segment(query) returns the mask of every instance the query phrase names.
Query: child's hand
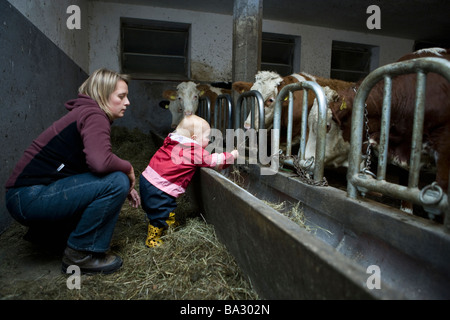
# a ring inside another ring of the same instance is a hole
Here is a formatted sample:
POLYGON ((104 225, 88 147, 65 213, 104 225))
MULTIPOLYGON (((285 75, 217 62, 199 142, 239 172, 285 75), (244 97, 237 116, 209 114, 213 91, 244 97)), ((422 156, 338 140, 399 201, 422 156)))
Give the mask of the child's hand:
POLYGON ((234 159, 237 159, 239 155, 239 154, 238 150, 234 150, 232 151, 231 152, 232 156, 233 154, 234 159))

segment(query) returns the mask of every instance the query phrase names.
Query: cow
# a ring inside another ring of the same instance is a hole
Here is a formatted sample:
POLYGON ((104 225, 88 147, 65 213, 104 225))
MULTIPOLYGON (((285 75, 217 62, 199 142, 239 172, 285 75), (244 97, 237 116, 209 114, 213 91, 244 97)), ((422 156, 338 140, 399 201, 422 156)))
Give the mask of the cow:
MULTIPOLYGON (((256 74, 254 83, 240 81, 233 83, 232 88, 239 93, 251 90, 255 90, 260 92, 264 100, 265 122, 265 128, 270 129, 273 125, 273 121, 275 105, 275 100, 281 89, 290 84, 307 81, 312 81, 317 83, 322 87, 327 86, 335 90, 339 90, 343 88, 351 87, 354 83, 340 80, 323 78, 304 73, 296 73, 283 77, 275 72, 269 71, 261 71, 256 74)), ((299 143, 301 127, 302 110, 303 100, 303 90, 294 91, 293 97, 294 101, 293 116, 293 121, 292 144, 295 145, 299 143)), ((280 126, 281 140, 282 142, 286 139, 284 133, 288 125, 288 115, 286 106, 288 102, 284 100, 281 116, 281 124, 280 126)), ((308 95, 308 110, 312 107, 316 95, 311 91, 308 95)), ((250 129, 251 114, 249 114, 244 124, 245 129, 250 129)), ((255 128, 259 127, 258 115, 256 110, 255 123, 255 128)))
MULTIPOLYGON (((446 192, 448 185, 450 158, 450 83, 440 75, 430 72, 427 77, 425 104, 425 116, 423 132, 423 144, 424 164, 430 164, 428 159, 432 159, 436 166, 436 181, 446 192)), ((416 86, 416 74, 411 74, 397 76, 392 78, 391 116, 388 153, 389 163, 408 169, 410 157, 416 86)), ((327 120, 330 125, 325 143, 334 147, 326 149, 325 166, 347 166, 351 130, 352 110, 357 86, 341 90, 336 90, 336 95, 328 103, 329 110, 327 120), (340 161, 336 161, 339 157, 340 161)), ((376 151, 380 135, 384 82, 382 81, 374 86, 366 101, 367 108, 369 143, 376 151)), ((397 62, 422 57, 440 57, 450 61, 449 49, 434 48, 420 50, 401 57, 397 62)), ((314 133, 312 129, 317 118, 314 114, 316 108, 312 108, 309 121, 309 131, 305 159, 314 155, 315 145, 314 133)))
POLYGON ((217 88, 207 84, 196 84, 192 81, 180 83, 177 87, 177 90, 165 90, 162 96, 170 102, 165 104, 165 108, 169 109, 172 116, 172 122, 171 127, 174 128, 180 123, 184 116, 194 114, 197 112, 198 106, 198 101, 200 97, 205 96, 209 98, 211 105, 211 119, 213 119, 213 112, 214 104, 217 98, 217 96, 222 94, 231 93, 231 91, 223 88, 217 88))

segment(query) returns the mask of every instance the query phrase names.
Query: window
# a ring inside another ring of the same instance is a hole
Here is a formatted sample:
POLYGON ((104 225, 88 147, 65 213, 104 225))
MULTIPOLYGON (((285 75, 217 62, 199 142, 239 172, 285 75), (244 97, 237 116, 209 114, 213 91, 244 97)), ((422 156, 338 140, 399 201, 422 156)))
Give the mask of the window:
POLYGON ((121 18, 121 60, 122 72, 127 73, 136 78, 145 79, 169 79, 184 80, 189 78, 189 36, 190 24, 170 23, 166 22, 135 19, 121 18))
POLYGON ((357 81, 363 78, 378 66, 378 57, 379 47, 361 44, 333 41, 332 46, 331 73, 331 78, 349 81, 357 81))
POLYGON ((300 51, 300 37, 269 33, 263 33, 262 38, 261 70, 276 72, 282 76, 292 74, 295 69, 299 71, 300 51))

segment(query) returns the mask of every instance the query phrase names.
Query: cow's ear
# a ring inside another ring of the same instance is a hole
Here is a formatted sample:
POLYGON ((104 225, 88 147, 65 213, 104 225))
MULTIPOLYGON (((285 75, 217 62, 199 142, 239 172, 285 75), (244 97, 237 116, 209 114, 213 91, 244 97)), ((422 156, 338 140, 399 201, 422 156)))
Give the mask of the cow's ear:
POLYGON ((253 85, 253 83, 249 82, 237 81, 232 84, 232 89, 239 93, 240 94, 247 91, 251 91, 250 90, 253 85))
POLYGON ((169 107, 170 101, 167 100, 163 100, 159 102, 159 106, 164 109, 168 109, 169 107))
POLYGON ((350 116, 351 112, 351 109, 349 105, 345 99, 345 97, 341 98, 343 99, 338 99, 338 100, 334 102, 330 102, 329 105, 333 115, 333 119, 337 122, 340 127, 344 121, 345 123, 345 119, 350 116))
POLYGON ((165 90, 163 93, 163 98, 168 99, 172 101, 176 100, 177 96, 177 91, 175 90, 165 90))
POLYGON ((196 87, 200 92, 199 91, 199 96, 203 96, 206 92, 206 91, 210 89, 211 88, 207 85, 201 84, 197 85, 196 87))

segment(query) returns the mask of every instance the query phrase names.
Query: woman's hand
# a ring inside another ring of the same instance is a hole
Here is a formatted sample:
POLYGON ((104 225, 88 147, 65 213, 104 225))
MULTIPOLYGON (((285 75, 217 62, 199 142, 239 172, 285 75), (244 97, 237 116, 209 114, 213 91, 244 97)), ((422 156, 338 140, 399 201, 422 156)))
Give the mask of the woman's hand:
POLYGON ((132 190, 134 190, 135 184, 135 178, 134 169, 131 165, 131 168, 128 174, 127 175, 130 181, 130 188, 129 192, 131 193, 132 190))
POLYGON ((130 206, 131 206, 134 208, 138 208, 141 204, 141 200, 138 192, 134 189, 132 189, 128 195, 127 197, 129 201, 130 206))
POLYGON ((130 181, 130 189, 129 193, 127 197, 129 201, 130 206, 137 208, 141 205, 141 201, 139 193, 134 189, 135 185, 135 179, 134 168, 131 166, 130 172, 127 175, 130 181))

